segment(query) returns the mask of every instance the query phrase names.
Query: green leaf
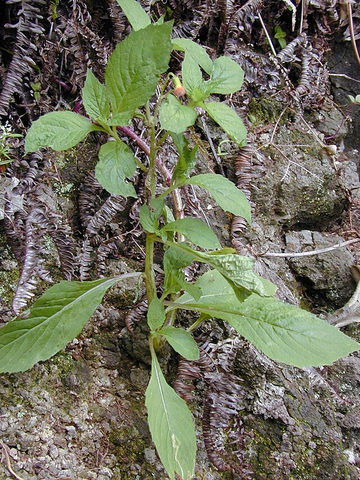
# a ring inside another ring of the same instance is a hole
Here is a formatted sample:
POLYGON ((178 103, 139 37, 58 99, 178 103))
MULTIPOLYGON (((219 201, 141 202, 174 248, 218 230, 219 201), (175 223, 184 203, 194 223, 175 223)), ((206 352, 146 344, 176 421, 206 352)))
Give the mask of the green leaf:
POLYGON ((133 177, 137 166, 133 154, 126 144, 119 140, 115 141, 109 141, 105 144, 101 146, 99 153, 99 160, 95 168, 95 174, 96 178, 109 193, 125 196, 123 197, 138 197, 132 184, 125 181, 125 178, 133 177))
POLYGON ((168 294, 173 293, 178 293, 182 290, 188 293, 197 301, 201 296, 201 289, 191 283, 186 281, 184 272, 179 271, 176 273, 170 272, 167 278, 167 283, 169 287, 166 291, 168 294))
POLYGON ((178 299, 177 303, 185 305, 189 308, 226 321, 239 333, 274 360, 301 367, 327 365, 348 354, 359 349, 360 345, 329 324, 310 313, 293 306, 285 304, 274 298, 266 298, 253 294, 243 302, 239 301, 230 286, 218 272, 212 271, 203 275, 196 283, 202 290, 203 295, 196 303, 187 293, 178 299))
POLYGON ((196 442, 195 431, 191 413, 186 404, 167 383, 164 377, 157 359, 153 354, 152 363, 151 378, 147 389, 145 402, 148 412, 148 421, 151 434, 161 460, 170 478, 174 479, 176 472, 183 480, 192 478, 195 464, 196 448, 196 442))
POLYGON ((109 103, 107 97, 105 85, 101 84, 93 74, 90 70, 88 70, 84 87, 82 91, 82 96, 85 109, 88 115, 91 119, 95 121, 102 120, 107 120, 110 114, 110 110, 109 103))
POLYGON ((0 329, 0 372, 13 372, 24 371, 30 368, 37 362, 46 360, 63 348, 80 333, 82 329, 101 301, 107 289, 119 281, 142 275, 139 273, 134 274, 126 274, 115 278, 84 282, 73 282, 63 281, 53 286, 44 293, 42 297, 38 299, 32 307, 28 318, 16 318, 0 329))
POLYGON ((166 225, 160 230, 160 235, 164 232, 178 232, 182 234, 187 237, 189 241, 202 248, 207 249, 211 249, 222 248, 215 234, 202 220, 195 218, 190 217, 176 220, 166 225))
POLYGON ((187 94, 194 102, 201 101, 207 98, 210 92, 205 90, 205 83, 203 80, 202 74, 197 61, 196 61, 192 55, 186 53, 185 58, 182 64, 182 76, 183 84, 185 88, 187 94))
POLYGON ((234 93, 240 89, 243 83, 244 77, 244 73, 241 67, 234 61, 230 57, 223 56, 216 59, 213 64, 213 69, 211 73, 210 80, 206 83, 210 93, 221 94, 230 94, 234 93))
POLYGON ((187 251, 182 251, 174 247, 170 247, 165 250, 163 261, 163 265, 165 277, 164 280, 164 291, 168 291, 171 285, 168 279, 169 274, 173 273, 176 277, 179 272, 183 273, 182 269, 190 265, 194 260, 194 255, 187 251))
POLYGON ((208 102, 204 104, 204 108, 213 120, 220 125, 221 128, 226 132, 229 137, 233 140, 240 146, 246 145, 246 129, 241 119, 233 109, 223 103, 215 102, 208 102))
POLYGON ((170 94, 167 97, 161 105, 159 115, 160 124, 162 129, 179 134, 183 133, 188 127, 193 125, 197 118, 197 114, 193 107, 188 106, 183 104, 174 96, 170 94))
POLYGON ((244 299, 244 289, 248 292, 256 293, 262 296, 273 296, 277 290, 276 286, 253 271, 255 261, 251 258, 242 256, 235 254, 215 255, 202 252, 194 252, 197 259, 207 263, 218 271, 230 284, 238 295, 240 299, 244 299))
POLYGON ((145 231, 152 233, 157 232, 158 228, 158 220, 162 213, 164 208, 164 200, 160 199, 153 199, 150 203, 150 208, 147 204, 143 204, 140 208, 140 222, 145 231))
POLYGON ((166 326, 157 332, 160 334, 166 338, 166 339, 175 351, 185 358, 189 360, 199 360, 199 350, 196 342, 193 338, 190 333, 180 328, 176 328, 172 326, 166 326))
POLYGON ((204 48, 198 44, 189 39, 183 38, 176 38, 172 40, 173 49, 183 51, 187 53, 192 56, 203 69, 206 73, 210 75, 212 71, 213 64, 211 59, 204 48))
POLYGON ((149 326, 152 331, 156 330, 162 326, 164 322, 166 317, 165 315, 165 311, 163 303, 157 298, 154 298, 151 302, 148 309, 147 317, 147 321, 149 326))
POLYGON ((151 24, 150 18, 140 4, 140 3, 135 0, 117 0, 117 2, 122 9, 133 29, 136 31, 144 28, 151 24))
POLYGON ((135 110, 146 103, 154 93, 161 73, 167 71, 171 50, 170 35, 173 22, 167 22, 162 25, 150 25, 143 29, 131 32, 115 49, 109 60, 105 74, 105 80, 114 116, 122 114, 122 125, 126 124, 132 117, 135 110))
POLYGON ((194 299, 198 299, 201 294, 201 290, 194 285, 185 281, 185 273, 181 270, 191 264, 194 259, 194 255, 187 251, 182 251, 173 247, 169 247, 165 252, 163 261, 164 275, 164 291, 168 293, 177 293, 182 289, 189 293, 194 299))
POLYGON ((251 207, 243 192, 236 187, 231 181, 221 175, 220 174, 209 174, 201 174, 182 181, 181 184, 190 184, 197 185, 207 190, 214 198, 217 203, 224 211, 228 211, 234 215, 244 217, 250 225, 251 219, 251 207))
POLYGON ((35 152, 43 147, 50 147, 56 151, 62 151, 73 147, 85 138, 89 133, 99 129, 88 120, 82 116, 73 112, 66 111, 60 112, 52 112, 44 115, 33 123, 29 130, 25 140, 25 153, 35 152))
POLYGON ((188 142, 187 138, 182 134, 176 134, 172 132, 171 135, 173 141, 179 153, 179 158, 172 175, 172 185, 183 179, 187 178, 194 167, 196 162, 196 157, 198 149, 198 144, 193 149, 189 149, 188 142))

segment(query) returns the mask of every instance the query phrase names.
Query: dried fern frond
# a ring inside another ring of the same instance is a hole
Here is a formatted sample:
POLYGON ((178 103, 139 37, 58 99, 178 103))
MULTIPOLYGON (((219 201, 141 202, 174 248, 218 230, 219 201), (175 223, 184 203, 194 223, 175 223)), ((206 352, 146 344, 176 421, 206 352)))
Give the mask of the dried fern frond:
MULTIPOLYGON (((235 161, 235 168, 236 184, 239 189, 243 191, 247 200, 250 202, 251 196, 250 186, 252 178, 252 172, 253 168, 252 163, 252 148, 248 146, 240 148, 240 149, 235 161)), ((244 254, 244 246, 242 242, 241 237, 248 227, 246 220, 241 217, 236 216, 232 218, 231 229, 231 242, 238 254, 244 254)))
POLYGON ((206 386, 202 421, 204 442, 208 457, 218 470, 239 473, 243 479, 250 478, 251 471, 246 464, 244 455, 246 438, 240 415, 243 405, 242 400, 245 394, 241 385, 240 379, 231 374, 232 365, 235 360, 238 347, 238 338, 228 339, 214 344, 208 339, 204 342, 199 338, 200 359, 194 363, 181 358, 179 362, 177 376, 173 386, 178 394, 187 401, 191 401, 193 397, 192 391, 194 387, 192 383, 198 380, 202 380, 206 386))
POLYGON ((22 311, 26 306, 29 300, 33 297, 34 293, 33 291, 38 283, 38 279, 35 273, 38 265, 39 257, 38 253, 39 249, 39 242, 42 234, 41 230, 37 228, 36 221, 37 209, 33 209, 28 215, 25 222, 25 231, 22 258, 21 273, 12 304, 13 310, 16 316, 21 316, 22 311))
POLYGON ((116 195, 110 195, 108 198, 100 208, 93 216, 89 221, 86 227, 86 231, 88 236, 93 236, 99 233, 99 231, 103 228, 114 218, 116 214, 124 209, 126 205, 126 198, 116 195))
POLYGON ((148 310, 148 301, 146 297, 143 297, 137 305, 128 312, 125 318, 125 323, 127 328, 129 332, 133 334, 134 332, 133 328, 136 323, 145 318, 148 310))
POLYGON ((106 258, 112 255, 117 255, 122 244, 124 239, 123 235, 119 235, 106 241, 100 244, 97 251, 96 267, 99 276, 103 276, 106 268, 105 262, 106 258))
POLYGON ((17 13, 17 23, 13 24, 5 24, 3 28, 12 29, 16 29, 16 35, 12 59, 7 71, 0 95, 0 115, 6 115, 8 111, 10 103, 15 93, 22 95, 23 87, 23 77, 32 70, 31 69, 36 63, 33 59, 36 48, 35 44, 31 42, 29 38, 33 34, 39 35, 43 33, 44 29, 39 22, 44 18, 40 14, 40 9, 35 5, 44 5, 43 1, 39 0, 15 2, 11 0, 5 3, 8 4, 19 3, 19 9, 17 13))

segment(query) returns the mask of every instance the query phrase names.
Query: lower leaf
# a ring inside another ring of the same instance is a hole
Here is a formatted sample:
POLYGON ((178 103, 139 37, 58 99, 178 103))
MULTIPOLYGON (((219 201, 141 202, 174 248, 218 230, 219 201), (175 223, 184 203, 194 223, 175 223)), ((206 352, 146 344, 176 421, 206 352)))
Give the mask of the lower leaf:
POLYGON ((196 443, 195 430, 191 413, 186 404, 167 383, 164 377, 155 354, 153 351, 152 356, 152 366, 150 382, 146 391, 146 399, 145 403, 148 411, 148 421, 151 434, 161 460, 170 478, 173 479, 177 473, 184 480, 191 478, 193 474, 195 464, 196 448, 196 443))
POLYGON ((101 302, 104 295, 108 288, 120 281, 128 278, 141 276, 141 273, 132 273, 109 279, 103 279, 86 282, 73 282, 63 281, 51 287, 35 303, 31 309, 29 317, 25 318, 16 318, 0 329, 0 372, 16 372, 28 370, 36 363, 47 359, 54 355, 79 334, 86 323, 101 302))
POLYGON ((295 306, 283 303, 277 299, 265 297, 253 294, 243 302, 239 301, 229 283, 216 271, 209 271, 198 279, 195 285, 200 287, 203 295, 196 302, 187 292, 177 300, 176 308, 181 308, 180 304, 190 310, 195 310, 226 321, 240 334, 271 358, 277 361, 301 367, 325 365, 331 364, 341 357, 359 349, 360 345, 334 327, 310 313, 295 306))

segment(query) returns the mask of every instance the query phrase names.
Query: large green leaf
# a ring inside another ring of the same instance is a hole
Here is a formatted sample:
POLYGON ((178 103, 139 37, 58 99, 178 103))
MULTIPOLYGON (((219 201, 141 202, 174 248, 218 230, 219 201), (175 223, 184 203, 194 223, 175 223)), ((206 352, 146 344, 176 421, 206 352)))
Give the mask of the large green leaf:
POLYGON ((173 141, 179 153, 179 158, 172 175, 172 183, 175 183, 180 180, 186 179, 194 167, 196 162, 196 156, 198 148, 198 144, 192 149, 189 148, 189 144, 187 138, 182 134, 176 134, 172 131, 171 136, 173 141))
POLYGON ((13 372, 24 371, 32 367, 35 363, 48 359, 64 347, 80 333, 82 329, 101 301, 108 288, 120 281, 142 275, 139 273, 121 275, 115 278, 84 282, 71 282, 63 281, 53 286, 44 293, 42 297, 38 299, 32 307, 28 318, 16 318, 0 329, 0 372, 13 372))
POLYGON ((262 296, 272 296, 275 294, 277 287, 267 280, 263 278, 253 271, 254 261, 252 258, 234 254, 215 255, 211 253, 196 252, 196 259, 205 262, 214 268, 228 281, 240 298, 243 298, 243 292, 244 288, 248 292, 256 293, 262 296))
POLYGON ((211 59, 204 48, 200 45, 196 43, 189 39, 183 38, 173 38, 172 41, 173 48, 177 50, 183 51, 192 56, 203 69, 206 73, 210 75, 212 71, 213 64, 211 59))
POLYGON ((177 304, 182 304, 189 308, 226 321, 239 333, 261 350, 272 359, 299 367, 326 365, 331 364, 339 358, 359 349, 360 345, 334 327, 310 313, 291 305, 285 304, 274 298, 266 298, 253 294, 243 302, 239 301, 231 287, 217 271, 210 271, 203 275, 196 283, 202 290, 202 296, 196 303, 191 296, 186 293, 177 300, 177 304))
POLYGON ((191 413, 186 404, 167 383, 164 377, 157 359, 153 354, 152 362, 151 377, 146 393, 146 399, 145 401, 148 412, 148 421, 151 434, 161 460, 170 478, 174 479, 176 473, 184 480, 192 478, 195 464, 196 448, 196 442, 195 431, 191 413))
POLYGON ((219 174, 201 174, 182 181, 181 184, 189 184, 198 185, 212 194, 217 203, 222 209, 235 215, 243 217, 250 223, 251 221, 251 207, 243 192, 236 187, 231 181, 219 174))
POLYGON ((88 115, 91 119, 95 121, 102 120, 106 121, 110 114, 109 102, 107 97, 105 85, 101 84, 93 74, 90 70, 88 70, 84 87, 82 91, 82 96, 85 109, 88 115))
POLYGON ((161 105, 159 115, 160 124, 162 129, 179 134, 183 133, 188 127, 193 125, 197 118, 197 114, 195 110, 191 107, 183 104, 174 96, 170 94, 167 97, 161 105))
POLYGON ((159 330, 157 334, 164 336, 169 343, 175 351, 185 358, 189 360, 199 360, 199 350, 196 342, 193 338, 190 333, 180 328, 176 328, 172 326, 166 326, 159 330))
POLYGON ((233 109, 223 103, 217 102, 208 102, 204 104, 204 108, 213 120, 220 125, 222 129, 226 132, 229 137, 233 140, 240 146, 246 145, 246 129, 241 119, 233 109))
POLYGON ((41 117, 33 123, 29 130, 25 140, 25 152, 27 153, 36 151, 43 147, 50 147, 56 151, 62 151, 73 147, 81 141, 91 132, 100 129, 81 115, 68 111, 48 113, 41 117))
POLYGON ((223 94, 230 94, 234 93, 240 89, 243 83, 244 77, 244 72, 238 64, 229 57, 224 56, 216 59, 213 64, 213 69, 211 73, 210 79, 207 83, 210 93, 223 94))
POLYGON ((178 232, 182 234, 187 237, 189 241, 202 248, 207 249, 213 249, 222 248, 214 232, 201 220, 196 218, 189 217, 176 220, 166 225, 160 230, 160 235, 164 232, 178 232))
POLYGON ((118 140, 116 141, 110 141, 101 146, 99 153, 99 160, 95 168, 95 175, 97 179, 106 190, 110 193, 124 196, 125 197, 137 197, 136 192, 132 184, 125 181, 125 179, 133 176, 137 166, 132 152, 124 142, 118 140))
POLYGON ((131 32, 115 49, 109 60, 105 74, 105 80, 114 116, 121 114, 122 122, 117 124, 124 124, 131 119, 135 110, 146 103, 154 93, 161 73, 167 71, 171 50, 170 35, 173 22, 167 22, 162 25, 150 25, 143 29, 131 32))
POLYGON ((206 90, 206 84, 203 79, 201 71, 197 61, 195 60, 193 56, 189 54, 185 54, 185 58, 182 64, 182 76, 183 84, 185 88, 187 94, 192 100, 196 102, 201 101, 207 98, 210 92, 209 90, 206 90))
POLYGON ((150 18, 149 17, 138 1, 134 0, 117 0, 117 2, 122 9, 133 29, 136 31, 144 28, 151 24, 150 18))

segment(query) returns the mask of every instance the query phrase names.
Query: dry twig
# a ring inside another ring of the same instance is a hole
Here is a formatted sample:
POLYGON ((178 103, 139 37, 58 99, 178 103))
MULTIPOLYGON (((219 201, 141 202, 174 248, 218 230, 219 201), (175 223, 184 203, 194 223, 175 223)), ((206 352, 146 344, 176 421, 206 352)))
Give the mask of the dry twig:
POLYGON ((9 447, 0 440, 1 452, 1 461, 12 476, 17 480, 24 480, 23 478, 17 475, 14 471, 11 466, 10 459, 9 451, 9 447))
POLYGON ((279 257, 282 258, 295 258, 311 256, 326 253, 345 246, 359 242, 360 238, 354 239, 339 243, 330 247, 325 248, 316 250, 301 252, 268 252, 261 254, 258 256, 269 258, 279 257))

